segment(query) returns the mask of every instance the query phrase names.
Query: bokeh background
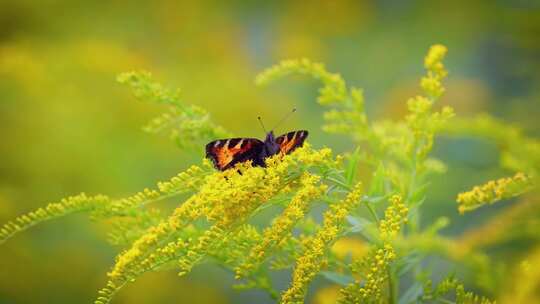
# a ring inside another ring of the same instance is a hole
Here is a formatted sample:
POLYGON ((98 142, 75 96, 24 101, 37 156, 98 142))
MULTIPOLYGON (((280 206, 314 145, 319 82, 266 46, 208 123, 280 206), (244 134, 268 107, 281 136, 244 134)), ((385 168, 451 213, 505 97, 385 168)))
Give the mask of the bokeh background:
MULTIPOLYGON (((423 57, 431 43, 442 43, 449 47, 447 93, 441 102, 453 106, 458 114, 465 117, 484 111, 520 126, 531 136, 539 136, 540 62, 540 1, 347 1, 124 1, 0 0, 0 223, 44 204, 81 191, 124 196, 172 176, 203 157, 203 149, 180 150, 166 138, 148 135, 140 131, 140 126, 163 109, 155 105, 137 102, 129 90, 114 81, 119 72, 144 69, 153 73, 156 79, 168 86, 181 88, 183 99, 208 109, 217 122, 239 136, 264 137, 256 121, 259 114, 270 126, 292 108, 298 108, 298 113, 279 128, 278 133, 303 127, 311 131, 310 141, 315 147, 328 146, 339 152, 353 147, 344 137, 327 135, 320 130, 322 111, 315 102, 317 85, 315 81, 292 78, 266 88, 258 88, 252 83, 257 72, 281 59, 303 57, 325 62, 330 71, 340 72, 349 83, 365 89, 367 110, 370 120, 403 117, 407 98, 419 93, 418 80, 423 73, 423 57)), ((106 225, 93 223, 83 216, 71 216, 38 227, 18 236, 0 248, 0 303, 89 303, 101 285, 118 249, 105 243, 106 225)), ((458 140, 442 137, 437 142, 434 153, 449 165, 448 175, 434 179, 429 195, 425 222, 445 214, 453 222, 444 234, 457 235, 485 220, 495 208, 466 217, 456 214, 455 194, 487 180, 503 176, 505 172, 497 168, 498 152, 493 143, 474 140, 458 140)), ((117 303, 272 303, 264 294, 256 292, 236 292, 231 289, 232 275, 212 266, 201 266, 186 278, 178 278, 174 272, 147 275, 118 294, 117 303)))

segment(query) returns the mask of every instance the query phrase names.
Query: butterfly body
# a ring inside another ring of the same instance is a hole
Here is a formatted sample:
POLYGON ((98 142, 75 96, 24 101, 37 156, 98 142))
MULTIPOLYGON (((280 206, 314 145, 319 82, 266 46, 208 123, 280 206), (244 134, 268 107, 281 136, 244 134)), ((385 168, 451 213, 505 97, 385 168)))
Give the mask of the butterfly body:
POLYGON ((268 132, 264 141, 254 138, 235 138, 215 140, 206 145, 206 157, 212 160, 217 169, 223 171, 232 167, 238 163, 252 160, 253 166, 258 166, 265 167, 265 159, 279 153, 288 154, 298 147, 302 146, 304 141, 308 135, 308 131, 304 130, 290 132, 275 138, 273 131, 268 132))
POLYGON ((277 143, 272 130, 268 132, 264 142, 264 147, 262 152, 261 157, 264 158, 272 156, 276 154, 280 151, 280 147, 277 143))

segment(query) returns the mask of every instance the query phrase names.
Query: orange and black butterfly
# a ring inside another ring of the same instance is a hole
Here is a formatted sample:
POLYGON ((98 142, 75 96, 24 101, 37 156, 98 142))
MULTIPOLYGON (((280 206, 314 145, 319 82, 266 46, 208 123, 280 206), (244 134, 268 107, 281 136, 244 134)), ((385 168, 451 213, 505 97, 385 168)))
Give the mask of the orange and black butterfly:
POLYGON ((265 167, 265 159, 278 153, 289 154, 297 148, 302 146, 308 135, 308 131, 304 130, 300 130, 287 133, 275 138, 273 131, 268 132, 264 142, 255 138, 235 138, 215 140, 206 145, 206 157, 212 160, 215 167, 219 170, 224 171, 234 166, 235 164, 251 160, 254 166, 258 166, 265 167))

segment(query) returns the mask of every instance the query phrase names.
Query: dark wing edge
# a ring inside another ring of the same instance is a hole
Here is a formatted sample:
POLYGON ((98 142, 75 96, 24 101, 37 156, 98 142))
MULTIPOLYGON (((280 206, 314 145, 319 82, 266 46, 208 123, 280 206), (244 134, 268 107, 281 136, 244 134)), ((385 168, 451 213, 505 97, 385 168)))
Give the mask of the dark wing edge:
POLYGON ((289 154, 297 148, 302 146, 309 133, 307 130, 298 130, 296 131, 289 132, 280 136, 276 138, 276 141, 280 147, 281 153, 285 154, 289 154))
POLYGON ((210 142, 206 146, 206 157, 212 161, 216 169, 223 171, 233 167, 236 163, 252 160, 254 164, 259 163, 258 159, 263 149, 264 143, 258 139, 254 138, 231 138, 229 139, 221 139, 210 142))

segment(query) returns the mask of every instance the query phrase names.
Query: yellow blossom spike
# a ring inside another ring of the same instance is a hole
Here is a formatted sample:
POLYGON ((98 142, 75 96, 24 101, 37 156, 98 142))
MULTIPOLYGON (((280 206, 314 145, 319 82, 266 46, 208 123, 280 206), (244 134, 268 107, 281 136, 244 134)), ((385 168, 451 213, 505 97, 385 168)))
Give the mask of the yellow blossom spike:
POLYGON ((425 57, 424 64, 425 67, 428 71, 428 75, 421 80, 421 86, 424 91, 427 95, 431 97, 436 98, 440 97, 444 92, 444 88, 441 83, 442 79, 444 79, 448 73, 445 69, 442 62, 447 52, 447 48, 442 45, 433 45, 430 49, 427 56, 425 57))
MULTIPOLYGON (((306 145, 285 156, 276 155, 266 160, 266 168, 254 167, 248 162, 238 164, 230 170, 214 173, 206 176, 198 192, 176 209, 168 219, 151 228, 132 244, 131 248, 119 255, 113 268, 109 273, 109 282, 118 288, 111 290, 108 286, 101 290, 102 294, 113 295, 120 288, 149 269, 175 256, 179 256, 178 263, 181 275, 187 274, 203 257, 226 241, 236 226, 244 222, 255 209, 276 195, 282 192, 289 182, 289 173, 293 170, 298 170, 320 165, 332 164, 330 149, 314 150, 306 145), (203 217, 214 225, 193 241, 182 239, 171 239, 176 233, 184 229, 195 220, 203 217), (179 252, 170 253, 175 250, 179 252)), ((103 296, 102 302, 106 303, 105 299, 111 299, 103 296)))
POLYGON ((455 293, 455 303, 472 304, 494 304, 497 302, 492 301, 487 298, 480 296, 468 291, 466 291, 464 286, 458 279, 451 277, 445 279, 432 291, 429 287, 424 293, 424 297, 432 300, 436 302, 447 302, 443 297, 444 295, 449 293, 454 290, 455 293))
POLYGON ((340 231, 344 227, 343 223, 347 215, 360 204, 360 199, 362 192, 362 183, 357 183, 352 190, 343 201, 333 205, 324 214, 323 225, 314 236, 306 240, 305 249, 301 256, 297 258, 295 268, 294 268, 292 281, 288 289, 282 294, 281 303, 299 303, 303 302, 309 284, 315 276, 321 269, 321 263, 326 251, 330 249, 330 245, 336 240, 340 231))
POLYGON ((423 162, 432 148, 435 134, 438 131, 445 125, 448 120, 454 116, 453 108, 447 107, 443 107, 442 111, 432 112, 433 105, 439 97, 443 94, 444 90, 442 83, 447 74, 442 61, 447 51, 446 47, 441 45, 434 45, 430 49, 424 61, 427 74, 421 81, 421 86, 424 92, 425 96, 417 96, 408 100, 407 104, 409 113, 406 117, 406 121, 410 134, 413 138, 410 143, 406 143, 405 148, 408 157, 415 160, 416 171, 421 171, 425 170, 423 162))
POLYGON ((323 194, 327 187, 326 185, 316 185, 319 181, 321 177, 307 173, 304 173, 300 179, 300 188, 296 193, 285 209, 282 214, 275 218, 271 226, 266 229, 263 234, 262 241, 251 250, 246 260, 241 265, 236 268, 236 277, 240 278, 248 275, 251 270, 256 269, 269 253, 272 248, 284 240, 290 233, 298 221, 304 217, 311 201, 323 194))
POLYGON ((385 211, 385 218, 379 222, 379 229, 382 240, 388 240, 395 237, 401 228, 401 224, 407 222, 408 209, 405 205, 401 196, 397 195, 393 195, 390 199, 390 205, 385 211))
POLYGON ((88 196, 82 192, 81 194, 63 199, 57 203, 51 203, 44 207, 20 216, 0 227, 0 245, 17 233, 24 231, 42 222, 65 216, 72 213, 89 211, 98 208, 106 207, 107 204, 111 202, 110 198, 104 195, 88 196))
POLYGON ((193 191, 200 185, 207 174, 205 170, 197 166, 191 166, 190 168, 165 182, 158 182, 158 190, 152 189, 146 189, 126 198, 112 199, 107 196, 103 195, 88 196, 84 193, 66 198, 57 203, 51 203, 45 207, 36 210, 20 216, 14 220, 7 223, 0 228, 0 244, 1 244, 16 234, 42 222, 46 221, 78 212, 90 212, 93 219, 120 216, 125 216, 129 209, 142 207, 148 204, 188 192, 193 191))
POLYGON ((393 195, 390 199, 390 204, 385 211, 385 217, 379 223, 379 231, 384 244, 374 247, 366 257, 354 260, 352 268, 357 272, 363 274, 364 286, 360 286, 360 281, 355 282, 350 284, 341 290, 339 303, 361 303, 380 300, 382 288, 388 279, 388 268, 391 262, 396 258, 396 254, 392 244, 390 243, 396 236, 401 228, 401 224, 407 221, 408 209, 405 205, 400 195, 393 195))
POLYGON ((516 173, 513 177, 503 178, 494 181, 490 181, 483 185, 479 186, 475 186, 472 190, 458 194, 457 201, 459 205, 458 209, 461 214, 475 209, 487 204, 492 204, 501 200, 517 196, 531 189, 534 185, 532 177, 523 173, 516 173))
POLYGON ((340 295, 338 303, 362 303, 371 302, 378 303, 381 299, 382 290, 388 279, 388 268, 391 262, 397 257, 393 247, 390 243, 386 243, 382 246, 373 248, 367 256, 361 260, 357 260, 353 262, 353 268, 363 268, 365 274, 361 279, 364 283, 362 287, 360 285, 362 281, 358 280, 348 285, 340 290, 340 295))

